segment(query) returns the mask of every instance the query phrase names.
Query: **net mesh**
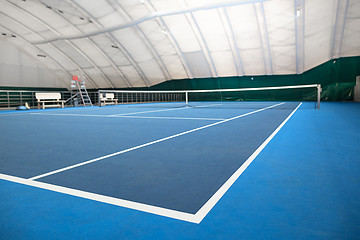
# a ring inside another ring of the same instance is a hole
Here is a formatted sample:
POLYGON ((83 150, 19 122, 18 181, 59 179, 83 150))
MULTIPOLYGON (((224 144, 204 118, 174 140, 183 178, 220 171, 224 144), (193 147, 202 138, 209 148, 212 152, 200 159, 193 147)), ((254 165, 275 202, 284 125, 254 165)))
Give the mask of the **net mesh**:
MULTIPOLYGON (((315 84, 313 85, 283 86, 279 87, 250 88, 230 89, 198 90, 159 91, 147 91, 113 90, 102 90, 98 91, 99 98, 99 106, 101 99, 105 98, 107 93, 112 93, 118 104, 133 104, 133 106, 164 108, 171 107, 198 107, 227 108, 260 108, 276 102, 289 102, 296 103, 304 101, 313 102, 309 106, 316 108, 320 108, 320 98, 321 86, 315 84)), ((286 104, 282 107, 289 107, 291 104, 286 104)))

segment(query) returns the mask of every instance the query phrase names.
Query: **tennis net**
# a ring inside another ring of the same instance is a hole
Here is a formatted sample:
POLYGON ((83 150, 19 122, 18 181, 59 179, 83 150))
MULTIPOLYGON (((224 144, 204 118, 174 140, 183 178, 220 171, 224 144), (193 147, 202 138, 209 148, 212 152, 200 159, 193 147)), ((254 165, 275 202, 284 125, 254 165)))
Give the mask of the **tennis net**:
POLYGON ((110 97, 116 100, 118 104, 125 104, 144 103, 143 107, 204 107, 235 108, 239 107, 254 108, 258 108, 263 106, 272 102, 299 102, 301 101, 314 102, 314 108, 320 109, 321 85, 317 84, 312 84, 308 85, 281 86, 273 87, 248 88, 228 89, 194 90, 153 91, 139 90, 98 90, 98 103, 101 107, 101 101, 110 97), (160 104, 145 104, 147 103, 162 103, 160 104), (223 102, 220 104, 214 103, 215 102, 223 102), (210 101, 214 104, 209 104, 210 101))

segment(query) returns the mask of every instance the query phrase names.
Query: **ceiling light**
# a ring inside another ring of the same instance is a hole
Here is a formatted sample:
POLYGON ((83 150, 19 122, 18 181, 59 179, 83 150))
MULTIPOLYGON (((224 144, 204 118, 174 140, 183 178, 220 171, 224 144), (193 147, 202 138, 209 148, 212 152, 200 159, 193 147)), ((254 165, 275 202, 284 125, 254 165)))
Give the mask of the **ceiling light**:
POLYGON ((168 31, 164 29, 161 29, 161 32, 167 35, 169 35, 168 31))
POLYGON ((299 7, 296 11, 296 17, 300 17, 301 13, 301 11, 299 7))

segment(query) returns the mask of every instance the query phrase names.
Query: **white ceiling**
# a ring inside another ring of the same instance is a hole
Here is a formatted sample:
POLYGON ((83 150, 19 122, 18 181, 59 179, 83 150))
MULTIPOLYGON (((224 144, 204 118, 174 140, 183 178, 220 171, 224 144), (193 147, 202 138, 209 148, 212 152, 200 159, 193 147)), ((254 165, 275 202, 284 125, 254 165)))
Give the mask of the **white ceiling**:
POLYGON ((58 74, 69 78, 74 74, 87 79, 89 88, 116 88, 150 86, 173 79, 253 75, 299 74, 324 62, 334 58, 360 55, 360 0, 239 0, 235 1, 207 0, 10 0, 0 0, 0 25, 1 37, 33 56, 46 55, 37 59, 58 74))

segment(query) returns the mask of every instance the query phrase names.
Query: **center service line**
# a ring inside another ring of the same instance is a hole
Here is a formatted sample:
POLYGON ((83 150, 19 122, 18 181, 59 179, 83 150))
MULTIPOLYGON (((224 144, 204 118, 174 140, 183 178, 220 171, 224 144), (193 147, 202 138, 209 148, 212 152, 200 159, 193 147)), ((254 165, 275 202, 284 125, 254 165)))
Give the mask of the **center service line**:
POLYGON ((243 117, 272 108, 276 107, 285 103, 286 102, 282 102, 282 103, 277 104, 267 107, 250 112, 237 116, 217 122, 200 127, 190 130, 177 134, 160 139, 147 143, 130 148, 117 152, 110 154, 97 158, 80 163, 56 170, 36 176, 28 179, 30 180, 34 180, 61 172, 85 165, 98 161, 131 151, 151 145, 171 139, 177 137, 191 133, 197 131, 214 126, 227 122, 243 117))

